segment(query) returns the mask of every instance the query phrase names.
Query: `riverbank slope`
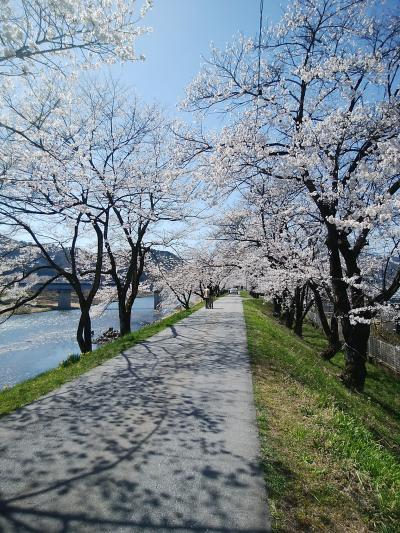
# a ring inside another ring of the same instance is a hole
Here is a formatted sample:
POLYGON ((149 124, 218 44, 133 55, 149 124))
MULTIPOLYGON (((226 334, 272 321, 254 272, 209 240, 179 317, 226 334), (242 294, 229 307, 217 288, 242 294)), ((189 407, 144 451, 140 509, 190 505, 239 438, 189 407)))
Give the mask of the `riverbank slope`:
POLYGON ((338 379, 343 366, 343 354, 338 354, 331 363, 322 361, 317 355, 327 342, 318 331, 307 323, 304 329, 304 340, 300 339, 273 318, 270 307, 261 300, 247 299, 244 304, 252 369, 263 461, 274 531, 284 532, 301 531, 316 531, 328 533, 346 533, 372 532, 395 533, 400 522, 400 383, 379 368, 369 365, 365 394, 350 393, 338 379))

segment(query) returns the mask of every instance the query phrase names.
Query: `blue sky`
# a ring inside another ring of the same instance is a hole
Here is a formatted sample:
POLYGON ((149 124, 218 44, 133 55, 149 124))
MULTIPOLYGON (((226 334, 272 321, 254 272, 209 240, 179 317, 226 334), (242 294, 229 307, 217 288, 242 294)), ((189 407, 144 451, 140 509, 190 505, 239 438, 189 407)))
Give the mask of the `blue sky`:
MULTIPOLYGON (((145 62, 127 63, 112 70, 113 74, 145 101, 149 103, 158 102, 171 115, 179 114, 177 106, 185 94, 185 89, 200 70, 202 59, 208 57, 211 41, 218 47, 223 48, 239 33, 251 36, 258 35, 260 0, 154 0, 154 8, 146 15, 145 23, 153 28, 153 32, 139 39, 137 43, 137 52, 145 54, 146 58, 145 62)), ((275 22, 281 18, 286 1, 264 0, 264 21, 275 22)), ((220 128, 222 116, 208 118, 207 127, 220 128)), ((188 242, 193 246, 205 236, 199 225, 195 231, 196 239, 190 238, 188 242)), ((193 114, 183 113, 180 117, 189 123, 193 118, 193 114)))
MULTIPOLYGON (((128 63, 113 69, 114 74, 125 84, 136 91, 138 95, 148 102, 158 102, 171 111, 183 97, 185 88, 199 71, 203 56, 207 57, 211 40, 217 47, 224 47, 239 31, 250 36, 257 34, 259 22, 259 0, 154 0, 154 7, 146 17, 145 24, 154 28, 152 33, 138 40, 137 52, 145 54, 146 58, 145 62, 128 63)), ((283 1, 264 0, 264 19, 274 22, 281 17, 283 1)))

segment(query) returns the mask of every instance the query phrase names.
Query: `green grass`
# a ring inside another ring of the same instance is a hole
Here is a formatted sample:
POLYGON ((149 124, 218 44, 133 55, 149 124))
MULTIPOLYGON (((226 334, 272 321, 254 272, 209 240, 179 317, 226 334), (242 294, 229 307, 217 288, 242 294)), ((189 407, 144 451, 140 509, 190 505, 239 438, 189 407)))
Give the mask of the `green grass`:
POLYGON ((331 363, 322 361, 317 354, 327 343, 318 330, 306 323, 304 330, 304 340, 300 339, 273 318, 270 307, 259 300, 244 300, 245 317, 247 325, 263 463, 272 517, 275 531, 361 532, 376 531, 389 533, 399 531, 400 509, 400 419, 400 383, 380 368, 368 365, 368 376, 364 394, 353 394, 340 383, 343 355, 339 353, 331 363))
POLYGON ((146 326, 119 339, 80 356, 70 356, 56 368, 45 372, 31 379, 25 381, 7 389, 0 390, 0 417, 35 400, 86 372, 91 369, 118 355, 125 350, 140 342, 145 340, 181 320, 189 316, 203 306, 203 302, 199 302, 189 310, 177 312, 157 322, 146 326))

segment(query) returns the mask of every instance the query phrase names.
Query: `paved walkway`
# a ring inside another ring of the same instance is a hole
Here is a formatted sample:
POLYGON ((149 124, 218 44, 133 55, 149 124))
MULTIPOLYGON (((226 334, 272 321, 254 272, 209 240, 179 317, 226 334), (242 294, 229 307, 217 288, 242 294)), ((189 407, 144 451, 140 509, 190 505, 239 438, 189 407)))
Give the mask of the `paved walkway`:
POLYGON ((257 463, 258 448, 242 306, 239 296, 228 296, 216 302, 214 310, 202 310, 29 406, 0 420, 0 531, 37 532, 222 532, 229 533, 269 531, 263 480, 257 463))

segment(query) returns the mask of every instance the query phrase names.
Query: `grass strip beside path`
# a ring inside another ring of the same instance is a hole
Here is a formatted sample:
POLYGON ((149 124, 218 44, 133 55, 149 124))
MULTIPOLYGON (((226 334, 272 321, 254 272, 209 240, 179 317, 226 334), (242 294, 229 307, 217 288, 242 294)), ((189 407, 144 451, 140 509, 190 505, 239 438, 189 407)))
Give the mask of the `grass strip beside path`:
POLYGON ((390 533, 399 531, 400 515, 400 419, 400 383, 381 369, 368 364, 368 377, 364 394, 354 394, 347 390, 338 379, 342 368, 343 354, 338 354, 331 363, 322 361, 317 355, 326 342, 318 330, 306 323, 304 330, 304 340, 300 339, 273 318, 270 306, 261 300, 250 299, 243 301, 251 358, 262 458, 274 528, 276 532, 308 531, 313 532, 380 532, 390 533))
POLYGON ((150 337, 192 314, 203 306, 203 302, 199 302, 190 309, 176 312, 159 321, 144 327, 112 342, 100 347, 93 351, 82 355, 76 362, 64 366, 60 365, 33 378, 20 383, 8 389, 0 390, 0 417, 30 403, 93 368, 118 355, 125 350, 150 337))

